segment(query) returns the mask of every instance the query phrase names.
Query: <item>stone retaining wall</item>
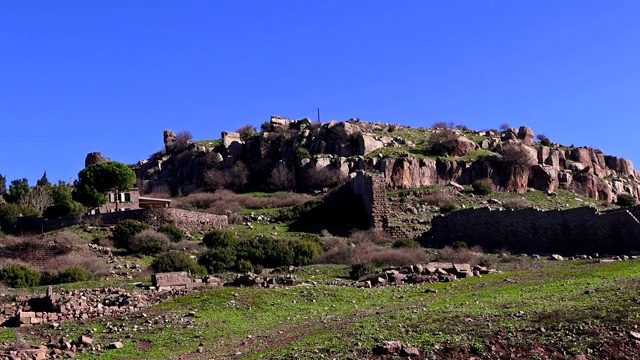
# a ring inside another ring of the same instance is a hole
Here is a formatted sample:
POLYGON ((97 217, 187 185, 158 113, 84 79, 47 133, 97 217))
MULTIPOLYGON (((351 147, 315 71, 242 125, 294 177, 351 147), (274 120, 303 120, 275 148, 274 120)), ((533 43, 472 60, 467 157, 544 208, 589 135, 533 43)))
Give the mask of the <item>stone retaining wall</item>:
POLYGON ((639 208, 623 209, 606 212, 598 212, 595 208, 584 207, 575 209, 542 211, 535 209, 509 210, 493 210, 489 208, 470 209, 458 211, 446 216, 440 216, 433 219, 431 230, 419 239, 423 244, 436 246, 449 245, 459 241, 466 242, 469 246, 478 245, 487 250, 505 249, 516 252, 535 253, 558 253, 568 255, 597 253, 622 254, 640 250, 640 224, 632 212, 639 213, 639 208))
POLYGON ((98 223, 110 225, 116 224, 124 220, 129 219, 147 222, 153 224, 158 224, 168 222, 184 227, 224 228, 228 226, 228 216, 170 208, 150 208, 148 209, 140 209, 83 216, 78 218, 55 219, 51 220, 35 217, 20 217, 16 224, 2 224, 2 230, 9 233, 39 233, 59 229, 73 225, 84 224, 98 223))

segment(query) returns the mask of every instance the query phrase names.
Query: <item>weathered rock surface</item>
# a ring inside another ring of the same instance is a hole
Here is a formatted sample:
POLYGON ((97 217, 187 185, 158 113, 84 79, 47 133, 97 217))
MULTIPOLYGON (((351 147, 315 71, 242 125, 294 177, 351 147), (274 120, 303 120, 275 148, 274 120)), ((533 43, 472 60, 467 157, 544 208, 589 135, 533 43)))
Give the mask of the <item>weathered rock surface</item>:
MULTIPOLYGON (((531 128, 508 129, 502 132, 492 131, 471 132, 473 136, 484 137, 477 143, 460 131, 451 131, 456 137, 447 142, 452 145, 447 158, 425 158, 406 153, 372 156, 379 150, 393 148, 411 148, 417 146, 413 142, 386 130, 402 126, 363 122, 356 120, 316 124, 307 119, 295 121, 272 116, 269 130, 244 141, 237 132, 223 132, 221 144, 188 146, 178 153, 167 152, 164 156, 158 156, 140 164, 138 176, 148 192, 164 185, 169 187, 172 193, 187 193, 206 186, 205 173, 213 169, 225 172, 240 160, 255 173, 253 179, 267 180, 272 169, 279 165, 291 171, 299 165, 295 152, 300 148, 308 149, 311 159, 303 159, 296 182, 304 181, 306 172, 321 168, 335 170, 346 175, 362 169, 382 172, 389 188, 411 188, 440 184, 444 185, 451 181, 463 185, 468 185, 479 179, 489 178, 497 190, 524 193, 530 188, 553 193, 558 188, 570 190, 605 201, 615 201, 617 194, 628 193, 640 199, 640 178, 631 161, 613 156, 605 156, 601 150, 588 147, 568 148, 555 144, 543 146, 535 142, 531 128), (481 148, 495 154, 467 161, 455 160, 481 148), (509 148, 519 148, 520 163, 516 164, 509 159, 509 148)), ((176 136, 170 130, 164 134, 167 150, 176 142, 176 136)), ((425 137, 442 130, 424 129, 425 137)))

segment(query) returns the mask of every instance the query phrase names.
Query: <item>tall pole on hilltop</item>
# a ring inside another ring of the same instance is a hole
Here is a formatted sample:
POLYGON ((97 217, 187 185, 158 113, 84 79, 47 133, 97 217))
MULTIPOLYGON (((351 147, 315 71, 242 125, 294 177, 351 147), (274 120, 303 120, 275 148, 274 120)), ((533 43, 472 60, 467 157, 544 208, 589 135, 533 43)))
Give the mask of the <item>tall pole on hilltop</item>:
POLYGON ((320 120, 320 110, 321 109, 317 108, 317 121, 318 123, 322 122, 320 120))

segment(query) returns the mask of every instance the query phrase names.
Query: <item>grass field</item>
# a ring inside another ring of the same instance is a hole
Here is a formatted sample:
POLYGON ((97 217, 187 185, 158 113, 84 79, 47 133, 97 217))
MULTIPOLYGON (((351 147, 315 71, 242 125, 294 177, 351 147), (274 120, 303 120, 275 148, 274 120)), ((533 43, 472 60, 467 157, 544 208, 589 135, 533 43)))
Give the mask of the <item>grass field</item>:
POLYGON ((103 319, 64 324, 59 330, 37 328, 7 329, 0 332, 0 339, 13 339, 17 330, 28 340, 39 343, 50 336, 74 338, 94 328, 94 343, 107 344, 113 341, 122 341, 126 347, 95 355, 78 353, 77 358, 124 359, 333 359, 359 359, 372 357, 371 349, 383 340, 399 340, 404 344, 418 347, 425 358, 450 359, 475 357, 479 359, 519 358, 526 359, 571 359, 580 354, 592 359, 615 358, 630 359, 640 357, 640 348, 629 334, 640 324, 640 260, 609 263, 586 261, 549 262, 540 259, 544 264, 538 269, 484 276, 448 283, 365 289, 326 284, 336 278, 343 284, 349 268, 338 266, 315 266, 304 268, 298 273, 306 285, 273 289, 229 288, 199 292, 117 319, 103 319))

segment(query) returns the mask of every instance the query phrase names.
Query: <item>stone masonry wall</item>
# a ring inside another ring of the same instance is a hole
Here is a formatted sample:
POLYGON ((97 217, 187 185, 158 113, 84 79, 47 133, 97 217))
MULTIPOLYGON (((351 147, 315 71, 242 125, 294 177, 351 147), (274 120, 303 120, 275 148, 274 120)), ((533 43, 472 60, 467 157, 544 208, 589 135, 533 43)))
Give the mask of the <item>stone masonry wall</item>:
POLYGON ((461 210, 446 216, 433 218, 431 230, 420 239, 424 244, 440 246, 460 241, 466 242, 470 246, 478 245, 487 250, 507 249, 511 251, 530 253, 558 253, 566 255, 599 253, 618 254, 640 250, 640 224, 632 212, 640 212, 638 208, 616 210, 602 213, 593 208, 584 207, 575 209, 542 211, 535 209, 509 210, 494 210, 486 208, 461 210))
POLYGON ((2 229, 7 232, 20 233, 37 233, 54 230, 78 224, 98 222, 104 224, 116 224, 124 220, 129 219, 147 222, 155 224, 170 222, 183 227, 193 227, 220 228, 228 226, 228 216, 170 208, 149 208, 98 214, 84 216, 80 218, 72 218, 47 220, 42 218, 30 217, 18 218, 17 224, 3 224, 2 229))
POLYGON ((385 178, 381 175, 375 176, 359 171, 350 183, 351 189, 353 193, 361 198, 366 214, 370 219, 370 224, 373 229, 386 229, 388 225, 389 206, 387 200, 385 178))

